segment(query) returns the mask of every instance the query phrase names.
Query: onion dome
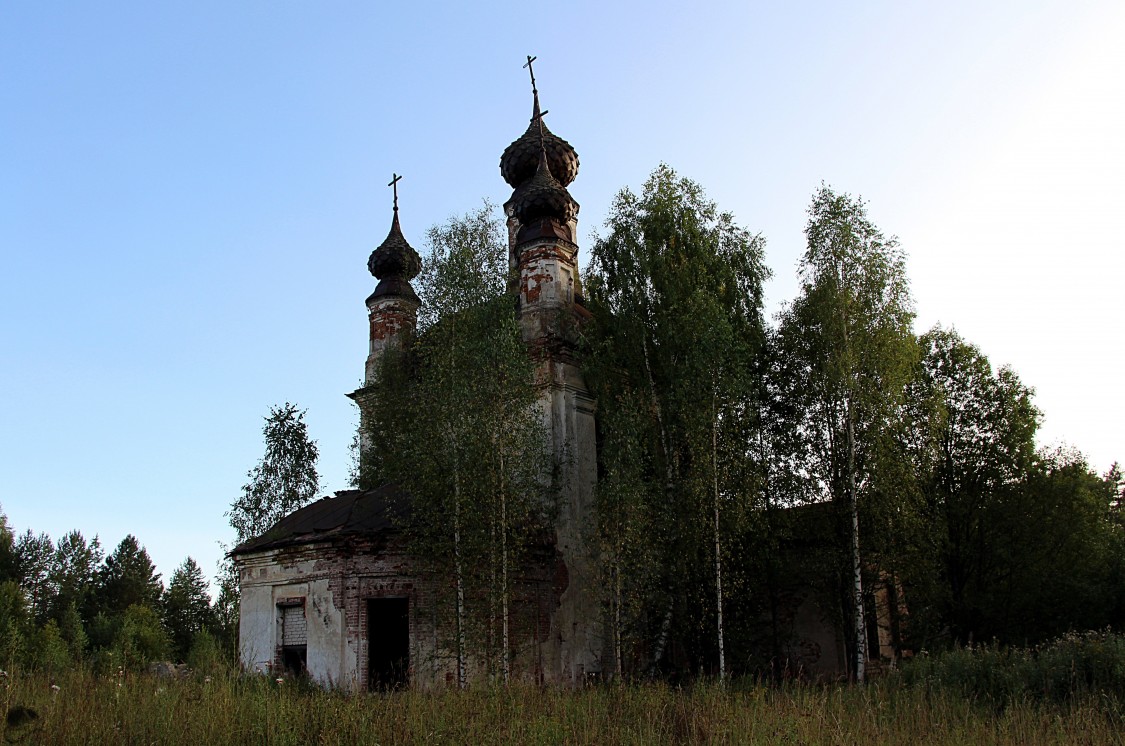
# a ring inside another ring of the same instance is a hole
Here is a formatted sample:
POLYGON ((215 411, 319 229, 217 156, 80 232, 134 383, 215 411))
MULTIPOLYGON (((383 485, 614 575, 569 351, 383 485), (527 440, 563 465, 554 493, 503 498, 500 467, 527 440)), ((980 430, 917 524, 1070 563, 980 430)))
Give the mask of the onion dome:
POLYGON ((540 107, 537 93, 535 93, 532 118, 527 130, 504 150, 500 162, 502 176, 511 187, 516 188, 534 176, 536 171, 541 149, 545 150, 550 170, 557 181, 564 187, 572 183, 578 174, 579 162, 577 153, 568 142, 550 132, 541 121, 540 107), (542 147, 540 139, 540 127, 542 123, 542 147))
POLYGON ((578 215, 579 206, 566 189, 553 175, 545 147, 541 147, 537 165, 533 175, 517 187, 511 199, 514 213, 522 225, 527 225, 544 218, 553 218, 567 223, 578 215))
POLYGON ((370 255, 368 263, 369 271, 380 281, 371 298, 387 295, 396 295, 411 298, 417 298, 409 283, 419 272, 421 268, 420 257, 404 237, 400 227, 396 195, 393 222, 387 237, 370 255))

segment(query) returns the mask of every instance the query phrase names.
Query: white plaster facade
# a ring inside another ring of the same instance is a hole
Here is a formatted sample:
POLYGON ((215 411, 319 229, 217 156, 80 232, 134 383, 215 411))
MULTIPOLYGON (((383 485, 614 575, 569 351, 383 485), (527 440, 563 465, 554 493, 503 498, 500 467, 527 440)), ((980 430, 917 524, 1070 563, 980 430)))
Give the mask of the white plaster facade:
POLYGON ((281 673, 281 610, 288 604, 300 605, 304 610, 307 634, 307 672, 311 678, 326 685, 358 689, 356 639, 349 639, 344 612, 329 586, 329 573, 319 567, 315 556, 327 547, 313 545, 296 554, 277 551, 247 556, 239 561, 241 608, 239 634, 240 658, 245 669, 268 674, 281 673))

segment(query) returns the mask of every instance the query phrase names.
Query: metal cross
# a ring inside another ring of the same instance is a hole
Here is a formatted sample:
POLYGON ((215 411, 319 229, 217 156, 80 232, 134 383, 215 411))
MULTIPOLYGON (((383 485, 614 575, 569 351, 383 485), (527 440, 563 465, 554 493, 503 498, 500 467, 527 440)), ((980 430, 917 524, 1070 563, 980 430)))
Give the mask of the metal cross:
POLYGON ((402 178, 402 176, 396 173, 392 173, 393 178, 391 182, 387 186, 393 187, 394 201, 394 211, 398 212, 397 184, 402 178))
POLYGON ((529 69, 530 76, 533 89, 533 93, 537 93, 536 85, 533 71, 532 64, 538 57, 529 55, 527 57, 527 63, 522 67, 529 69))

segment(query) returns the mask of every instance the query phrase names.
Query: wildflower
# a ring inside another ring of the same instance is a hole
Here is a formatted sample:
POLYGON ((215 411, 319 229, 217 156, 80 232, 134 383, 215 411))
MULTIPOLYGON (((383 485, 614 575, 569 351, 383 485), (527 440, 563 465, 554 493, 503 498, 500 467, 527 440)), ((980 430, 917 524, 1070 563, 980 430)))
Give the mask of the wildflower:
POLYGON ((53 695, 57 695, 61 688, 56 684, 51 684, 50 689, 53 695))
POLYGON ((211 676, 205 676, 204 681, 205 684, 207 684, 211 683, 211 676))
POLYGON ((283 684, 285 680, 281 677, 277 677, 275 681, 279 686, 283 684))
POLYGON ((10 676, 6 670, 0 670, 0 679, 6 679, 10 676))

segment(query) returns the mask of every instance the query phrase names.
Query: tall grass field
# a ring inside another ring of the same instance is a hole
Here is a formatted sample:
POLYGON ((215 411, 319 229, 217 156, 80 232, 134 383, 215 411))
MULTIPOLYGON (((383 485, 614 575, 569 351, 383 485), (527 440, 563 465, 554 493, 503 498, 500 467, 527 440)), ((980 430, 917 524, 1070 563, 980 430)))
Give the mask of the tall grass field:
POLYGON ((1125 640, 1115 635, 1095 634, 1066 638, 1041 649, 1009 651, 987 648, 960 650, 912 662, 899 671, 866 685, 791 683, 775 685, 740 680, 723 687, 705 680, 682 688, 655 683, 619 685, 605 684, 579 690, 486 687, 457 691, 349 695, 321 690, 298 681, 228 673, 167 679, 132 672, 102 677, 81 669, 56 673, 8 671, 0 680, 6 719, 1 725, 5 742, 59 744, 659 744, 671 743, 804 744, 1078 744, 1125 743, 1125 640))

